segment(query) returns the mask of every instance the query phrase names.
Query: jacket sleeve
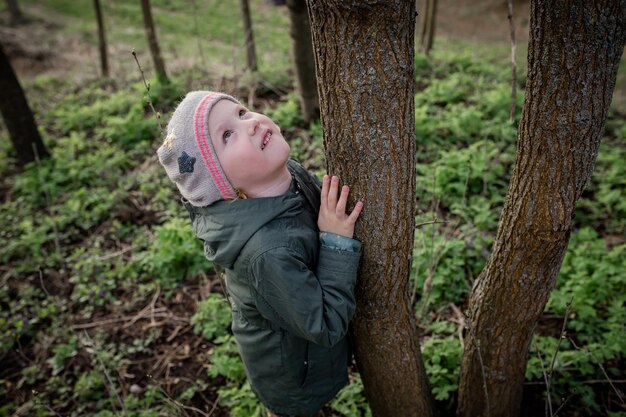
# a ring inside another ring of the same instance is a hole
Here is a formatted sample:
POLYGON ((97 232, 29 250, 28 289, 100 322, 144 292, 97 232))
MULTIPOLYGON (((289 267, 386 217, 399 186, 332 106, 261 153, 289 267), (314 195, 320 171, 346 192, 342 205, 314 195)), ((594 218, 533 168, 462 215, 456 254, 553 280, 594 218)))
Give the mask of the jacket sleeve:
POLYGON ((310 271, 299 252, 289 247, 280 247, 271 249, 256 257, 251 264, 253 284, 259 295, 257 299, 257 307, 262 316, 271 322, 298 336, 323 346, 331 347, 342 339, 348 331, 349 323, 355 311, 355 302, 354 291, 360 254, 360 243, 355 241, 359 247, 359 252, 333 249, 322 244, 320 248, 318 264, 315 271, 310 271))

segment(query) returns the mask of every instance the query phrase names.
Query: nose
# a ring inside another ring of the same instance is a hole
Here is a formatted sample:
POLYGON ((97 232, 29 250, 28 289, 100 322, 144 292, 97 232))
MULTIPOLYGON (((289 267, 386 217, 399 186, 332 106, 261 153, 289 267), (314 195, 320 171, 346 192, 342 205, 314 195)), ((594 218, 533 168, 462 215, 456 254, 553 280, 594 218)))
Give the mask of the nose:
POLYGON ((257 117, 252 116, 245 120, 245 121, 247 125, 248 132, 251 136, 255 134, 257 129, 259 125, 259 121, 257 117))

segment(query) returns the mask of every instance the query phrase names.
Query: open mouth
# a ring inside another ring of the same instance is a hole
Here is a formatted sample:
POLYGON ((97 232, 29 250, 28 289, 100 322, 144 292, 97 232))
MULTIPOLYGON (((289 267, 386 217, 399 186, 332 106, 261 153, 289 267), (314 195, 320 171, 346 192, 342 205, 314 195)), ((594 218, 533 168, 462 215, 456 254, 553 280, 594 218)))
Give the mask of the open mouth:
POLYGON ((261 149, 263 150, 269 142, 271 139, 272 134, 270 130, 268 130, 265 134, 261 145, 261 149))

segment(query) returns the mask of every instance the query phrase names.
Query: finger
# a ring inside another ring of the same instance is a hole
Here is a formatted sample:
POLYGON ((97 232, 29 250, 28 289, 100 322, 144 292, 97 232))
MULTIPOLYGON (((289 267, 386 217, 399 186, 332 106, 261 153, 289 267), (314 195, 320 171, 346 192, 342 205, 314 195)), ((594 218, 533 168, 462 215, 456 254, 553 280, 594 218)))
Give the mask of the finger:
POLYGON ((338 203, 336 207, 336 213, 338 214, 345 215, 345 213, 348 197, 349 191, 349 187, 346 185, 344 185, 341 190, 341 192, 338 203))
POLYGON ((331 177, 330 188, 328 195, 328 207, 329 209, 334 211, 336 207, 337 203, 337 194, 338 190, 339 178, 336 176, 331 177))
POLYGON ((327 199, 330 180, 330 178, 328 175, 324 175, 322 182, 322 187, 320 199, 321 199, 320 204, 321 202, 320 207, 324 208, 324 210, 327 206, 327 199))
POLYGON ((348 218, 348 220, 354 223, 356 222, 363 208, 364 204, 363 202, 359 201, 358 201, 355 206, 353 210, 350 214, 348 218))

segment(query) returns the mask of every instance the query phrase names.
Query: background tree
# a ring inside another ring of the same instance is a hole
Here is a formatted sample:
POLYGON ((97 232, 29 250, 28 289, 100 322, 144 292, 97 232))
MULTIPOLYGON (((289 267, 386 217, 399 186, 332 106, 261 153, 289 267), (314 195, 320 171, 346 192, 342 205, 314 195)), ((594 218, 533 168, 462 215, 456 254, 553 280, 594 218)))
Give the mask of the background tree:
POLYGON ((420 51, 425 54, 428 55, 433 46, 435 32, 436 22, 437 4, 438 0, 426 0, 422 3, 424 4, 420 41, 420 51))
POLYGON ((100 55, 101 70, 104 77, 108 77, 109 75, 106 38, 104 24, 100 0, 93 0, 96 15, 98 30, 99 51, 100 55))
POLYGON ((426 417, 432 415, 430 394, 417 336, 414 313, 409 301, 408 283, 414 236, 415 178, 414 88, 414 49, 415 5, 413 0, 380 1, 332 0, 309 0, 308 4, 320 97, 320 108, 329 173, 338 175, 352 188, 351 197, 365 201, 365 207, 356 228, 356 235, 364 244, 363 254, 356 291, 358 308, 353 322, 357 363, 362 376, 367 397, 374 416, 426 417))
POLYGON ((141 0, 141 5, 145 28, 151 53, 157 76, 161 81, 167 81, 167 76, 164 62, 161 56, 153 21, 151 9, 150 0, 141 0))
POLYGON ((528 351, 534 329, 553 288, 569 241, 575 204, 591 177, 601 136, 615 84, 616 76, 626 37, 626 0, 547 2, 532 0, 528 57, 528 76, 525 101, 518 133, 517 158, 491 257, 475 284, 469 305, 468 328, 463 359, 459 396, 459 415, 465 417, 492 416, 514 416, 519 414, 528 351))
POLYGON ((13 25, 19 24, 23 19, 23 15, 18 5, 18 4, 17 0, 6 0, 7 8, 7 9, 9 13, 10 24, 13 25))
POLYGON ((257 61, 255 44, 253 35, 252 22, 250 13, 249 0, 241 0, 241 7, 244 26, 247 63, 248 68, 251 72, 255 72, 257 69, 257 61))
POLYGON ((290 22, 290 32, 292 44, 292 51, 296 77, 296 82, 302 113, 305 120, 310 123, 319 117, 319 101, 317 87, 317 82, 315 72, 315 62, 312 45, 310 24, 306 4, 306 0, 288 0, 287 4, 289 12, 290 22))
POLYGON ((0 92, 0 111, 9 132, 10 139, 16 152, 20 165, 24 165, 29 162, 33 162, 38 158, 42 159, 50 156, 43 143, 32 113, 23 90, 18 80, 7 56, 1 44, 0 45, 0 92))

